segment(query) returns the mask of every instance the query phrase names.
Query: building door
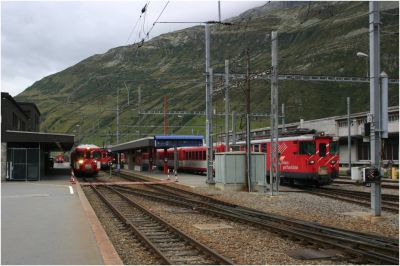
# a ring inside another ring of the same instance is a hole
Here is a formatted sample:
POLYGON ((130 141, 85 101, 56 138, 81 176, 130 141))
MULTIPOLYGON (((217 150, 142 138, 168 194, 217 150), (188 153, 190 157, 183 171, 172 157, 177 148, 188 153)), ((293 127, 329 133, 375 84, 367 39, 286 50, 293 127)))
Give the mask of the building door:
POLYGON ((8 148, 8 167, 9 165, 8 178, 11 180, 20 180, 31 181, 39 179, 39 148, 8 148))

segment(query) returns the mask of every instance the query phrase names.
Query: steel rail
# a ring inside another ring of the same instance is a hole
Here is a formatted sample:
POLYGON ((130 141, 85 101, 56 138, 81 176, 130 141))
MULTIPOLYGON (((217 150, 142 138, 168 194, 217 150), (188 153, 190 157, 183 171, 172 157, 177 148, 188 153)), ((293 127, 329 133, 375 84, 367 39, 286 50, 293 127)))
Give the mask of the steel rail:
MULTIPOLYGON (((370 192, 359 191, 340 189, 334 188, 330 188, 322 187, 324 188, 312 189, 315 191, 320 191, 324 192, 325 191, 334 192, 338 194, 356 196, 361 197, 370 198, 370 192)), ((399 202, 399 197, 398 195, 388 194, 383 194, 381 195, 383 200, 398 202, 399 202)))
POLYGON ((302 230, 306 229, 309 231, 311 229, 318 234, 322 232, 331 234, 335 237, 347 237, 353 240, 368 242, 367 244, 371 247, 376 248, 377 244, 378 245, 382 246, 382 250, 389 252, 398 251, 398 241, 393 241, 390 238, 389 241, 381 240, 376 239, 377 236, 370 235, 356 234, 352 231, 342 231, 340 228, 339 235, 337 229, 333 228, 333 230, 327 228, 315 230, 315 228, 312 224, 311 227, 308 222, 299 223, 295 220, 293 223, 292 218, 282 217, 271 217, 264 213, 254 212, 248 212, 240 211, 239 213, 237 209, 232 209, 231 207, 225 208, 218 206, 206 204, 200 201, 184 198, 180 198, 175 195, 169 195, 162 193, 157 193, 135 189, 123 187, 121 185, 120 189, 127 193, 131 193, 131 192, 137 195, 145 196, 158 199, 159 201, 167 200, 173 203, 192 208, 196 209, 200 206, 204 206, 211 207, 217 210, 226 211, 233 213, 244 215, 252 216, 262 220, 266 218, 271 221, 280 223, 284 223, 289 226, 300 226, 304 229, 299 229, 302 230), (187 203, 180 204, 185 201, 187 203))
MULTIPOLYGON (((132 206, 138 209, 144 213, 148 216, 154 221, 159 224, 173 234, 178 236, 182 240, 190 246, 199 251, 208 258, 212 260, 214 264, 220 263, 218 264, 228 265, 235 264, 230 260, 220 255, 213 250, 204 245, 196 240, 192 238, 177 228, 168 223, 159 217, 155 215, 144 207, 128 198, 120 192, 113 188, 103 185, 97 185, 103 187, 104 187, 116 194, 127 202, 132 206)), ((157 250, 157 254, 163 254, 156 246, 152 244, 155 250, 157 250)), ((164 255, 162 256, 167 259, 169 259, 164 255)), ((175 264, 172 260, 172 264, 175 264)), ((143 234, 144 238, 146 236, 143 234)), ((137 230, 140 232, 140 229, 137 230)))
POLYGON ((169 265, 173 265, 173 264, 169 259, 165 257, 162 253, 145 235, 141 233, 139 229, 125 218, 125 216, 115 207, 111 201, 110 201, 99 191, 97 189, 94 185, 90 185, 90 187, 99 197, 112 211, 115 215, 133 231, 135 235, 139 237, 147 247, 155 253, 164 263, 169 265))
POLYGON ((124 195, 120 192, 113 188, 108 188, 118 194, 121 197, 137 208, 144 212, 158 222, 166 227, 171 231, 177 234, 182 238, 189 243, 193 244, 199 249, 204 252, 204 254, 224 265, 232 265, 234 264, 230 259, 223 257, 225 256, 220 255, 213 250, 204 245, 196 240, 192 238, 179 229, 163 220, 158 216, 154 214, 138 203, 133 201, 124 195))
MULTIPOLYGON (((164 191, 170 189, 174 191, 174 192, 169 191, 168 193, 176 195, 176 192, 178 192, 194 196, 215 204, 219 204, 223 206, 228 206, 233 208, 240 212, 244 212, 249 215, 261 217, 265 219, 285 220, 289 218, 287 217, 275 214, 267 213, 254 209, 241 206, 209 197, 193 192, 185 190, 168 185, 163 185, 162 187, 158 186, 152 186, 152 188, 156 188, 161 191, 164 191)), ((290 218, 290 223, 295 223, 300 225, 314 228, 314 230, 320 230, 341 235, 349 236, 355 238, 362 238, 372 240, 377 240, 378 236, 370 234, 341 229, 316 223, 309 222, 293 218, 290 218)), ((396 246, 397 250, 399 240, 397 239, 380 236, 378 241, 379 243, 381 238, 385 242, 389 242, 396 246)), ((133 178, 135 180, 146 180, 136 175, 134 176, 122 173, 124 174, 121 174, 129 179, 133 178)), ((197 204, 203 204, 203 202, 198 201, 197 204)))
MULTIPOLYGON (((377 262, 382 262, 392 264, 398 263, 398 259, 391 256, 387 256, 386 254, 378 253, 372 251, 368 249, 366 251, 360 247, 377 248, 382 251, 391 252, 396 252, 392 249, 383 247, 375 247, 373 243, 364 243, 359 241, 336 236, 330 236, 328 240, 326 234, 320 233, 314 231, 312 232, 302 229, 292 228, 286 224, 272 221, 258 220, 253 217, 246 216, 242 214, 237 213, 233 210, 229 210, 216 207, 216 209, 208 208, 200 206, 196 206, 195 209, 221 217, 229 217, 236 220, 253 224, 260 225, 265 228, 266 226, 270 231, 287 236, 291 236, 301 240, 305 239, 312 243, 317 242, 321 244, 341 248, 347 253, 368 258, 368 261, 377 262), (359 247, 359 250, 358 250, 353 247, 359 247), (343 243, 347 243, 347 246, 343 243)), ((182 206, 186 206, 193 209, 193 205, 165 197, 157 196, 149 194, 137 193, 139 195, 157 199, 163 202, 170 202, 177 203, 182 206)), ((136 192, 127 192, 131 194, 136 192)))
MULTIPOLYGON (((348 195, 344 195, 342 194, 340 195, 336 195, 332 193, 320 191, 309 191, 309 193, 314 195, 331 198, 334 199, 343 201, 356 204, 367 207, 370 206, 369 198, 359 197, 359 200, 358 200, 354 198, 348 198, 352 196, 348 195)), ((391 212, 398 213, 399 211, 398 203, 390 202, 381 200, 382 205, 381 208, 383 210, 391 212)), ((356 196, 358 195, 353 195, 356 196)))

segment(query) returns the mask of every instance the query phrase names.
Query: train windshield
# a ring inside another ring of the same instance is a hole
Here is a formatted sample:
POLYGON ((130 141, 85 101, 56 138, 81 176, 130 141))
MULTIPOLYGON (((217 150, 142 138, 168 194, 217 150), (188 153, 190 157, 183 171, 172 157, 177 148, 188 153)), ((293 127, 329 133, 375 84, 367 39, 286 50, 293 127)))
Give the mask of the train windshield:
POLYGON ((325 157, 326 155, 326 151, 327 151, 326 147, 326 143, 320 143, 319 146, 319 156, 321 157, 325 157))
POLYGON ((338 153, 338 145, 337 141, 335 141, 331 143, 330 146, 330 154, 335 155, 339 154, 338 153))
POLYGON ((311 155, 315 154, 315 142, 308 141, 306 142, 300 142, 299 150, 299 154, 306 155, 311 155))
POLYGON ((101 152, 99 151, 93 151, 92 153, 93 159, 100 159, 101 157, 101 152))
POLYGON ((86 159, 90 159, 90 151, 86 151, 85 153, 85 157, 86 159))
POLYGON ((76 153, 76 157, 79 158, 83 158, 84 157, 84 153, 80 151, 77 151, 76 153))

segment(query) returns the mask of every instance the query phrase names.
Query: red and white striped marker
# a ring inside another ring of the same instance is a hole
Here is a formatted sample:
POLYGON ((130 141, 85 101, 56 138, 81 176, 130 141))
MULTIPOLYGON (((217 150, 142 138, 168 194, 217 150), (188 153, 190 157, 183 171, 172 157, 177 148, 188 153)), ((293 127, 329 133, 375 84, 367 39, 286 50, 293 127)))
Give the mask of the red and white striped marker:
POLYGON ((72 184, 76 184, 75 177, 73 169, 71 169, 71 174, 70 183, 72 184))

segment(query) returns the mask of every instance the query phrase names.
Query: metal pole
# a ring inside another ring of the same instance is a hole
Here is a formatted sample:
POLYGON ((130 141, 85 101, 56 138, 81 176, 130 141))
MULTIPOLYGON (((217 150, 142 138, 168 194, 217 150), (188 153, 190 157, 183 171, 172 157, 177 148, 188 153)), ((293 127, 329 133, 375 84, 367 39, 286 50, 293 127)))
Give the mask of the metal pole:
POLYGON ((138 117, 139 115, 138 122, 138 133, 139 133, 138 135, 140 139, 141 136, 141 113, 140 115, 141 109, 141 88, 139 85, 138 90, 138 117))
POLYGON ((350 97, 347 97, 347 114, 348 132, 348 155, 349 161, 348 166, 349 168, 348 173, 351 174, 351 129, 350 112, 350 97))
MULTIPOLYGON (((371 157, 371 166, 374 167, 380 171, 381 149, 380 120, 381 116, 380 111, 380 102, 381 104, 379 85, 380 63, 380 33, 379 35, 380 28, 379 5, 379 1, 369 1, 369 27, 370 59, 370 111, 372 118, 370 139, 371 157)), ((372 214, 376 216, 381 216, 381 184, 374 182, 371 185, 371 204, 372 214)))
POLYGON ((221 10, 220 1, 218 1, 218 8, 219 22, 221 22, 221 10))
POLYGON ((381 115, 382 113, 381 122, 381 126, 382 138, 388 138, 388 75, 384 72, 383 71, 380 75, 381 79, 381 102, 382 100, 381 109, 381 115))
POLYGON ((207 183, 210 184, 215 184, 215 181, 213 175, 213 138, 212 133, 213 135, 212 120, 212 98, 213 76, 213 69, 209 67, 209 85, 208 102, 209 106, 207 115, 208 135, 208 139, 207 143, 208 147, 208 153, 207 174, 207 183))
POLYGON ((178 153, 176 145, 174 147, 174 173, 175 177, 177 175, 178 163, 178 153))
POLYGON ((210 135, 209 128, 209 122, 208 124, 209 116, 209 96, 209 77, 210 57, 210 32, 209 25, 207 22, 205 25, 205 58, 206 62, 205 62, 206 82, 206 145, 209 146, 209 133, 210 135))
POLYGON ((229 91, 229 60, 225 60, 225 152, 229 152, 229 114, 230 110, 229 106, 230 104, 229 91))
POLYGON ((205 61, 206 81, 206 144, 208 149, 207 166, 207 184, 214 184, 215 182, 213 176, 213 152, 212 129, 212 69, 210 69, 210 30, 209 25, 207 22, 205 25, 205 55, 206 63, 205 61))
POLYGON ((282 103, 282 133, 284 133, 286 131, 285 126, 285 105, 286 104, 282 103))
POLYGON ((251 135, 250 128, 251 128, 250 123, 250 117, 249 117, 251 109, 250 108, 250 104, 251 100, 250 95, 250 60, 249 49, 247 49, 246 52, 247 58, 246 79, 247 86, 246 91, 246 173, 248 188, 248 192, 252 192, 251 175, 251 138, 250 133, 251 135))
POLYGON ((117 121, 116 134, 116 143, 119 144, 119 89, 117 89, 117 110, 116 108, 117 114, 117 119, 116 123, 117 121))
POLYGON ((278 56, 277 52, 278 40, 277 31, 272 31, 271 37, 272 35, 271 57, 272 61, 271 80, 271 138, 270 161, 270 175, 271 195, 273 195, 274 185, 276 188, 277 195, 279 188, 279 182, 278 161, 279 159, 278 152, 278 76, 277 72, 278 64, 278 56))
POLYGON ((250 192, 252 191, 251 172, 251 154, 250 135, 250 123, 249 114, 246 114, 246 172, 248 187, 248 192, 250 192))
POLYGON ((236 130, 235 117, 236 119, 235 115, 235 111, 232 111, 232 144, 236 144, 236 130))

